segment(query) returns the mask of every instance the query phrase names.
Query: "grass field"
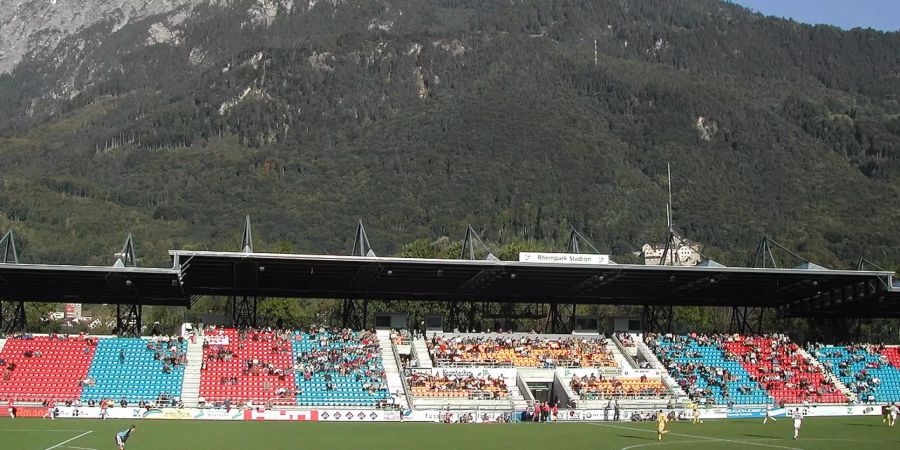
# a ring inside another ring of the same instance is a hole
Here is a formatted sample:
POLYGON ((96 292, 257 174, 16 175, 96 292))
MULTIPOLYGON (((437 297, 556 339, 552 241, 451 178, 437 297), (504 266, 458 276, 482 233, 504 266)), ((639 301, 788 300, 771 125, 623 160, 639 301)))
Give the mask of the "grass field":
POLYGON ((343 449, 376 450, 420 449, 437 450, 484 449, 488 450, 563 449, 611 449, 620 450, 643 449, 836 449, 900 449, 900 427, 890 428, 882 425, 880 417, 806 418, 799 441, 792 440, 792 424, 787 418, 765 425, 759 420, 707 420, 704 424, 670 423, 671 433, 658 443, 654 423, 589 423, 470 425, 376 423, 351 424, 280 422, 227 422, 160 420, 129 421, 121 420, 82 420, 0 419, 0 449, 9 450, 114 450, 114 433, 135 422, 137 429, 126 447, 130 450, 161 450, 176 449, 197 450, 250 449, 255 450, 300 449, 332 450, 343 449))

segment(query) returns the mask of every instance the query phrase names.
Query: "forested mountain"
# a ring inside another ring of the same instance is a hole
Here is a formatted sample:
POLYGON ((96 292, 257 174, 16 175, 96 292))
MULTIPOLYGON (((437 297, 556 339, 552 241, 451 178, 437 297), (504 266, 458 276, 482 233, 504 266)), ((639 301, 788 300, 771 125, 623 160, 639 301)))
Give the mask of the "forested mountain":
POLYGON ((672 162, 675 219, 681 231, 726 264, 743 265, 759 237, 765 232, 825 266, 845 267, 860 255, 887 266, 900 258, 900 34, 805 25, 758 15, 733 4, 711 0, 542 0, 509 2, 470 0, 233 1, 183 4, 131 20, 103 19, 64 37, 51 49, 34 50, 0 80, 0 231, 12 226, 20 235, 23 261, 55 263, 107 263, 128 232, 134 232, 146 265, 165 265, 169 248, 237 249, 244 213, 253 216, 258 250, 346 254, 358 218, 364 221, 377 254, 394 254, 413 239, 461 238, 470 222, 488 242, 561 249, 569 226, 576 226, 602 250, 625 256, 665 233, 665 163, 672 162))

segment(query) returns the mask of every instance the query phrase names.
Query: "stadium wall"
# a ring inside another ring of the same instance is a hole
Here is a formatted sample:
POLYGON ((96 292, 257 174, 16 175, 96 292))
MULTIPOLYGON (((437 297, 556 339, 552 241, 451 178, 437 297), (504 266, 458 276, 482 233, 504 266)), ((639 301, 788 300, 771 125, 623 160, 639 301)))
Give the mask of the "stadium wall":
MULTIPOLYGON (((191 420, 273 421, 348 422, 442 422, 448 412, 454 422, 466 414, 473 414, 479 422, 486 416, 491 422, 509 411, 480 411, 476 410, 462 411, 456 410, 451 412, 438 410, 392 411, 354 409, 282 410, 260 410, 177 408, 148 409, 140 408, 107 408, 108 419, 191 420)), ((834 416, 876 416, 881 414, 879 405, 824 406, 808 405, 791 405, 771 411, 774 417, 783 417, 795 408, 803 408, 807 416, 815 417, 834 416)), ((763 418, 765 414, 765 407, 743 407, 735 408, 714 407, 700 409, 701 419, 763 418)), ((569 409, 559 411, 558 420, 566 422, 595 422, 612 420, 614 411, 603 409, 569 409)), ((97 407, 57 407, 59 419, 101 419, 101 409, 97 407)), ((46 408, 36 407, 18 407, 20 417, 42 417, 46 412, 46 408)), ((629 421, 633 413, 646 414, 652 411, 647 409, 620 409, 621 421, 629 421)), ((665 412, 673 411, 683 420, 693 416, 690 408, 676 408, 665 412)))

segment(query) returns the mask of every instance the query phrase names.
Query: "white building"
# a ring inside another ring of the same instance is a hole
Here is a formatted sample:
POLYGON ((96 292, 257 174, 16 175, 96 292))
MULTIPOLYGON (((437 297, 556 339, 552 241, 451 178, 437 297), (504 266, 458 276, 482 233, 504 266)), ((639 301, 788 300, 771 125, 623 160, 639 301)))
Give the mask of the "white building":
MULTIPOLYGON (((699 251, 701 247, 700 244, 675 236, 674 240, 675 244, 674 249, 670 249, 670 252, 674 252, 674 265, 671 254, 666 256, 665 265, 686 266, 695 266, 701 262, 702 257, 699 251)), ((665 245, 657 245, 645 244, 642 248, 642 253, 645 265, 660 265, 660 260, 663 255, 665 245)))

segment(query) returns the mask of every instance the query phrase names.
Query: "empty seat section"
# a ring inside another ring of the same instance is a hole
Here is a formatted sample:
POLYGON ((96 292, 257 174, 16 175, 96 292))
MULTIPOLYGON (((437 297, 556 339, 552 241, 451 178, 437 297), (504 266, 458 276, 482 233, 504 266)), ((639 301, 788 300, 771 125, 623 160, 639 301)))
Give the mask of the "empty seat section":
POLYGON ((893 402, 900 401, 900 369, 891 362, 890 353, 892 349, 896 353, 896 348, 885 348, 879 352, 877 348, 865 345, 843 346, 819 346, 812 350, 813 354, 827 369, 841 380, 851 391, 855 393, 860 401, 893 402))
POLYGON ((718 339, 704 336, 682 336, 665 335, 646 337, 647 344, 653 351, 672 376, 692 399, 709 403, 724 404, 731 402, 735 404, 758 404, 771 403, 772 399, 751 377, 740 361, 735 358, 727 358, 718 339))
POLYGON ((78 399, 82 391, 81 384, 87 374, 95 348, 95 339, 70 338, 17 336, 8 339, 0 354, 0 393, 0 400, 13 399, 17 401, 32 402, 48 400, 53 401, 64 401, 78 399))
POLYGON ((93 400, 112 399, 118 402, 123 398, 130 403, 180 397, 185 363, 184 357, 187 346, 185 341, 154 340, 134 338, 110 338, 100 339, 88 375, 89 383, 84 386, 81 397, 84 401, 93 400))
POLYGON ((821 367, 815 365, 799 352, 799 347, 783 335, 773 337, 739 337, 724 344, 725 350, 740 359, 747 372, 766 389, 773 398, 782 403, 845 403, 848 399, 834 384, 823 375, 821 367))
POLYGON ((204 337, 203 362, 201 367, 200 396, 209 403, 229 401, 236 405, 242 402, 252 401, 258 405, 269 402, 275 405, 294 405, 294 377, 292 366, 291 332, 281 334, 270 331, 241 331, 218 328, 207 331, 204 337))
POLYGON ((374 406, 377 402, 390 398, 380 353, 380 349, 376 335, 367 331, 358 332, 347 330, 319 330, 308 332, 296 332, 293 339, 293 348, 296 371, 296 400, 299 406, 374 406))

